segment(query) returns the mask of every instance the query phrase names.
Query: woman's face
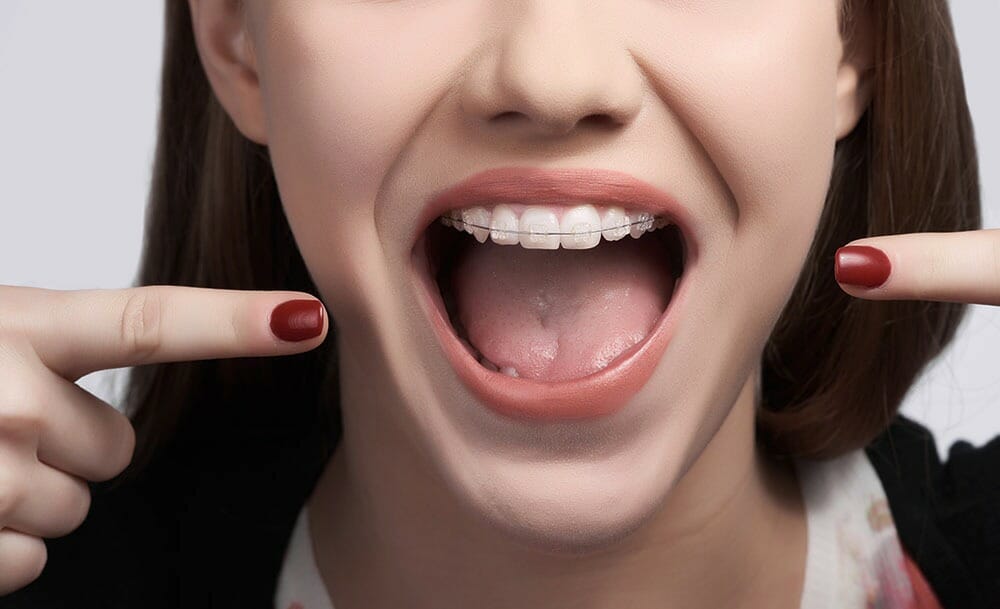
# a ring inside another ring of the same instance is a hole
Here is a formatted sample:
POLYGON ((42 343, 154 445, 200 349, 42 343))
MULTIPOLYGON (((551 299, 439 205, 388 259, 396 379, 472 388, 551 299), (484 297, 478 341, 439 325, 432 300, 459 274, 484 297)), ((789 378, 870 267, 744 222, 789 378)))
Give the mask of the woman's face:
POLYGON ((614 536, 649 516, 703 452, 756 374, 763 346, 798 277, 812 241, 829 184, 835 142, 855 125, 860 105, 838 31, 838 0, 560 1, 433 0, 248 2, 247 22, 260 91, 225 101, 241 128, 269 147, 287 217, 309 270, 335 322, 342 374, 343 418, 349 446, 387 467, 429 467, 463 505, 510 532, 560 545, 580 546, 614 536), (651 243, 657 233, 601 243, 594 249, 540 250, 483 242, 462 233, 470 248, 460 255, 453 288, 467 331, 477 331, 478 349, 515 359, 535 382, 567 381, 602 366, 593 362, 643 341, 669 300, 669 339, 645 354, 647 371, 612 389, 622 407, 597 418, 553 421, 505 416, 485 398, 508 390, 477 387, 457 365, 438 329, 417 239, 426 233, 428 200, 482 170, 511 167, 580 168, 621 171, 667 194, 683 211, 688 254, 676 291, 662 285, 671 260, 651 243))

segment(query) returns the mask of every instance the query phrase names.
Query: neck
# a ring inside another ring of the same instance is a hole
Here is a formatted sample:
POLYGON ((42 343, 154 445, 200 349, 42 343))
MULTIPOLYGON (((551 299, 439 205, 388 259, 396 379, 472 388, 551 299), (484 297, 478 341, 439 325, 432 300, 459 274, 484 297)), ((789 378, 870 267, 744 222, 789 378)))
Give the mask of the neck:
POLYGON ((723 424, 697 460, 670 493, 655 517, 629 536, 599 552, 584 556, 555 555, 512 543, 482 521, 463 511, 446 487, 416 455, 399 455, 398 446, 380 434, 377 447, 345 425, 344 436, 307 505, 317 566, 337 609, 408 607, 414 608, 531 607, 594 609, 628 606, 638 608, 764 607, 797 609, 801 597, 806 549, 805 511, 791 464, 772 461, 754 443, 754 383, 752 374, 723 424))

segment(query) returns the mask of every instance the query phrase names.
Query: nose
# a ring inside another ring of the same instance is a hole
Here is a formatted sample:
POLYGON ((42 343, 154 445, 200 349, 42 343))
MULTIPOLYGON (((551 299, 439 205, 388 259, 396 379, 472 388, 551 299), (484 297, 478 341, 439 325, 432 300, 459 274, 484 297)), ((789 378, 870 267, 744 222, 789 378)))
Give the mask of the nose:
POLYGON ((504 26, 463 83, 460 98, 464 113, 481 128, 491 131, 516 132, 523 136, 563 136, 581 125, 604 129, 619 127, 630 122, 640 110, 644 91, 642 74, 625 45, 616 39, 600 9, 615 3, 568 0, 501 0, 504 26))

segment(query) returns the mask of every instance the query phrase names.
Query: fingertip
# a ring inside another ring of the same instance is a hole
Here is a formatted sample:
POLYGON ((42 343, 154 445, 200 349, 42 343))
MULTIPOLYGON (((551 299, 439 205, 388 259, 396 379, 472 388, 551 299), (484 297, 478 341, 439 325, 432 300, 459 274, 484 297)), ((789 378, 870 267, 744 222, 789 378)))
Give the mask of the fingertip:
POLYGON ((891 274, 892 266, 888 256, 881 249, 867 245, 848 245, 837 249, 834 258, 834 273, 836 281, 850 294, 858 296, 846 287, 871 289, 879 287, 885 284, 891 274))
POLYGON ((277 305, 271 312, 269 323, 272 334, 281 341, 295 343, 301 343, 326 334, 328 324, 327 313, 322 302, 315 298, 295 298, 287 300, 277 305))

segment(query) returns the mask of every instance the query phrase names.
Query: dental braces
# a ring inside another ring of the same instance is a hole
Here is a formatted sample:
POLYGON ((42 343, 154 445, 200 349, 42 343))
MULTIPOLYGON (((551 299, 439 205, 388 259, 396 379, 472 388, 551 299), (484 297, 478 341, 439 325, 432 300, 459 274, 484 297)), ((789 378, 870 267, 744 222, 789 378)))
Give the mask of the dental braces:
POLYGON ((651 231, 667 226, 671 223, 665 218, 661 217, 649 218, 605 229, 575 232, 544 232, 528 231, 493 228, 472 223, 468 223, 463 220, 443 216, 438 219, 444 226, 453 227, 457 229, 482 229, 494 233, 508 235, 512 234, 530 236, 581 236, 597 234, 602 234, 607 231, 618 231, 635 227, 645 231, 651 231))

